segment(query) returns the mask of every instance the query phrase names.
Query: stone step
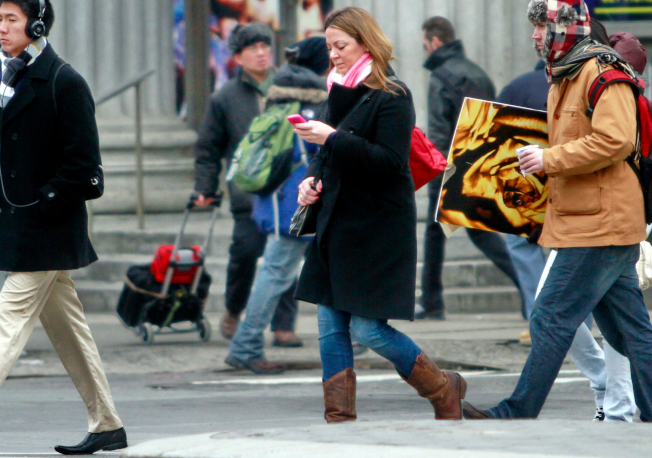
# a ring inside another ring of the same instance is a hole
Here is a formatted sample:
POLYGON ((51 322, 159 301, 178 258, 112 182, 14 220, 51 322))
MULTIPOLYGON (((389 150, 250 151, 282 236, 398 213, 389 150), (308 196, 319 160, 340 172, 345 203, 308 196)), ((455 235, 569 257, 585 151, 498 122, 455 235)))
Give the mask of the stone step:
MULTIPOLYGON (((100 255, 100 261, 73 273, 86 309, 90 311, 114 310, 123 286, 122 280, 130 265, 151 263, 154 254, 160 245, 173 243, 182 220, 182 213, 146 214, 146 229, 137 231, 135 217, 131 215, 100 215, 95 218, 93 242, 100 255)), ((446 259, 443 276, 447 306, 451 312, 464 311, 480 313, 492 311, 520 311, 520 296, 508 277, 500 271, 470 242, 465 230, 457 230, 446 242, 446 259)), ((223 311, 226 268, 233 224, 229 210, 223 209, 216 223, 206 265, 207 270, 213 278, 209 311, 223 311)), ((207 232, 210 219, 210 212, 192 212, 182 245, 202 245, 207 232)), ((418 255, 416 299, 421 296, 420 279, 423 264, 423 236, 426 223, 420 222, 417 229, 419 249, 418 255)))
MULTIPOLYGON (((444 262, 443 283, 447 287, 513 286, 512 281, 488 260, 459 260, 444 262)), ((129 267, 140 264, 148 264, 153 260, 151 255, 112 254, 114 255, 100 255, 100 260, 83 269, 72 271, 72 276, 75 281, 114 282, 122 281, 129 267)), ((224 288, 226 281, 226 267, 228 263, 228 257, 220 258, 209 256, 206 260, 206 270, 212 277, 212 285, 224 288)), ((423 262, 417 262, 417 286, 420 287, 421 272, 423 268, 423 262)))
MULTIPOLYGON (((97 253, 126 254, 146 254, 153 256, 160 245, 173 243, 182 221, 182 214, 168 214, 148 215, 146 219, 146 227, 143 231, 136 229, 136 220, 134 215, 96 216, 93 223, 94 231, 92 239, 97 253)), ((214 229, 209 255, 217 257, 227 257, 233 228, 233 221, 228 211, 222 209, 214 229)), ((483 259, 484 255, 470 242, 465 230, 459 229, 446 242, 446 260, 483 259)), ((211 215, 206 212, 193 212, 187 226, 182 243, 183 246, 202 245, 207 233, 211 215)), ((423 240, 426 224, 420 221, 417 226, 418 259, 423 260, 423 240)))
MULTIPOLYGON (((459 287, 445 288, 444 294, 447 311, 453 313, 482 313, 505 312, 520 312, 521 303, 519 294, 515 286, 488 286, 476 287, 459 287)), ((102 282, 83 280, 76 282, 76 289, 86 312, 100 312, 115 311, 123 286, 123 282, 102 282)), ((209 301, 207 305, 207 312, 220 312, 224 310, 224 288, 212 284, 209 301)), ((316 307, 312 304, 302 302, 300 306, 300 313, 316 313, 316 307)), ((652 304, 652 288, 643 291, 645 301, 649 309, 652 304)), ((415 291, 417 302, 421 293, 420 288, 415 291)))
MULTIPOLYGON (((484 287, 468 287, 446 288, 444 293, 447 310, 452 313, 460 312, 469 313, 511 312, 520 311, 520 297, 516 288, 512 286, 486 286, 484 287)), ((77 292, 86 312, 100 312, 115 311, 123 286, 123 282, 109 282, 83 280, 75 282, 77 292)), ((220 312, 224 310, 224 288, 217 285, 212 285, 209 301, 207 305, 207 312, 220 312)), ((300 313, 316 313, 316 307, 311 304, 301 303, 300 313)), ((416 296, 420 296, 420 290, 416 290, 416 296)))

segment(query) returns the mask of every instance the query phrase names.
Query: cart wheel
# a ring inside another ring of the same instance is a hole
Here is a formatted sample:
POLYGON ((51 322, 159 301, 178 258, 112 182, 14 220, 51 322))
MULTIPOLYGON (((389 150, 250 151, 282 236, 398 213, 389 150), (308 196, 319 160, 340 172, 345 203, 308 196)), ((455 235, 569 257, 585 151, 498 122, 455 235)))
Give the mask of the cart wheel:
POLYGON ((141 338, 144 343, 149 345, 154 342, 154 333, 153 328, 151 323, 145 322, 147 323, 142 323, 139 327, 139 334, 141 338))
POLYGON ((209 342, 211 335, 211 326, 207 318, 203 318, 196 323, 197 329, 199 333, 199 336, 202 342, 209 342))

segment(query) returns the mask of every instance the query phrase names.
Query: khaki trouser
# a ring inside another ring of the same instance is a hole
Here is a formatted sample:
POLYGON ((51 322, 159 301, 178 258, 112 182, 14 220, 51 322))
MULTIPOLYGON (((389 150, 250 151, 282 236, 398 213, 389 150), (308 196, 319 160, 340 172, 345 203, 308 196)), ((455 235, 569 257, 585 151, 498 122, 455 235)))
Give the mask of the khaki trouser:
POLYGON ((116 412, 110 391, 97 348, 89 329, 69 271, 49 271, 45 272, 9 273, 0 294, 0 387, 21 353, 33 329, 37 319, 40 319, 48 336, 87 407, 89 431, 94 433, 114 430, 120 428, 122 424, 116 412))

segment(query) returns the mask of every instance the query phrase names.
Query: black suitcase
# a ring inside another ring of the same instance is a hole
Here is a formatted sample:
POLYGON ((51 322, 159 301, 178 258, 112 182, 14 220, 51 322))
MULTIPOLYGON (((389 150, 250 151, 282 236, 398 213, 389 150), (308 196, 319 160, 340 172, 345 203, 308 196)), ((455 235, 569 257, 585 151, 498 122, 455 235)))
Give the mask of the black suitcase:
POLYGON ((125 326, 133 328, 135 333, 146 343, 151 344, 156 334, 198 332, 202 341, 206 342, 210 339, 211 329, 210 324, 203 313, 204 304, 208 297, 212 278, 204 269, 205 254, 211 239, 213 230, 219 211, 217 205, 214 207, 208 234, 200 251, 199 259, 188 264, 182 264, 174 261, 193 205, 191 200, 186 209, 180 231, 176 237, 174 248, 164 282, 157 282, 150 264, 132 266, 127 271, 122 292, 117 305, 117 314, 125 326), (192 284, 174 284, 172 280, 175 268, 186 269, 191 266, 198 266, 192 284), (174 326, 181 323, 187 326, 174 326))

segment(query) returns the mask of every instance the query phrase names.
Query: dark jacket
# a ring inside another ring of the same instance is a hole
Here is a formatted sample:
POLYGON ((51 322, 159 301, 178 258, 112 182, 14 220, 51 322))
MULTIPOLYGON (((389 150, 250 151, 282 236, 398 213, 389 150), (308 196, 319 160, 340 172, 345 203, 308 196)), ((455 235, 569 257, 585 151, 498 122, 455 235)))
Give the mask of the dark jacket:
MULTIPOLYGON (((317 151, 317 145, 305 142, 294 135, 294 143, 293 160, 295 169, 279 189, 268 195, 255 197, 253 216, 261 232, 265 234, 276 232, 280 235, 290 236, 289 230, 292 217, 297 207, 298 187, 304 177, 307 170, 307 163, 317 151)), ((268 90, 268 107, 274 104, 289 103, 297 101, 301 102, 300 114, 307 120, 312 120, 319 114, 321 105, 326 101, 328 95, 326 91, 326 79, 306 68, 294 65, 285 64, 280 68, 274 80, 274 85, 268 90)))
POLYGON ((335 128, 362 96, 366 99, 341 126, 330 148, 323 147, 311 162, 307 176, 314 176, 315 171, 323 167, 323 190, 320 197, 321 209, 318 216, 316 237, 310 245, 296 295, 299 299, 327 306, 359 316, 375 319, 413 319, 415 302, 416 257, 416 211, 414 186, 408 162, 415 115, 411 92, 401 83, 403 90, 395 94, 379 90, 370 91, 364 86, 351 89, 335 84, 329 95, 327 112, 322 119, 335 128))
POLYGON ((431 71, 428 95, 428 137, 446 157, 450 146, 464 98, 467 97, 492 101, 495 99, 495 88, 485 71, 465 57, 465 53, 461 41, 456 40, 442 46, 431 54, 423 67, 431 71))
POLYGON ((4 192, 0 193, 0 270, 19 272, 62 270, 81 268, 95 261, 97 257, 89 240, 84 192, 94 171, 100 162, 99 141, 95 118, 94 104, 91 93, 84 79, 69 66, 62 68, 56 81, 56 98, 58 109, 56 113, 52 96, 52 81, 55 72, 62 62, 49 44, 18 82, 15 94, 2 111, 2 122, 0 162, 4 192), (20 208, 27 205, 38 200, 38 204, 20 208))
POLYGON ((541 59, 537 64, 534 71, 522 75, 516 78, 505 87, 498 96, 497 102, 512 105, 539 110, 546 111, 546 107, 548 92, 550 87, 545 74, 545 62, 541 59))
MULTIPOLYGON (((259 88, 258 84, 242 70, 238 75, 230 80, 218 91, 212 96, 199 132, 199 136, 195 149, 195 174, 196 180, 195 191, 205 196, 213 196, 218 189, 219 181, 219 175, 222 169, 222 161, 226 160, 228 166, 238 145, 248 130, 253 119, 260 114, 260 106, 259 102, 265 95, 259 88)), ((234 184, 228 183, 231 206, 231 212, 236 216, 244 216, 250 214, 253 204, 253 195, 239 190, 234 184)))

